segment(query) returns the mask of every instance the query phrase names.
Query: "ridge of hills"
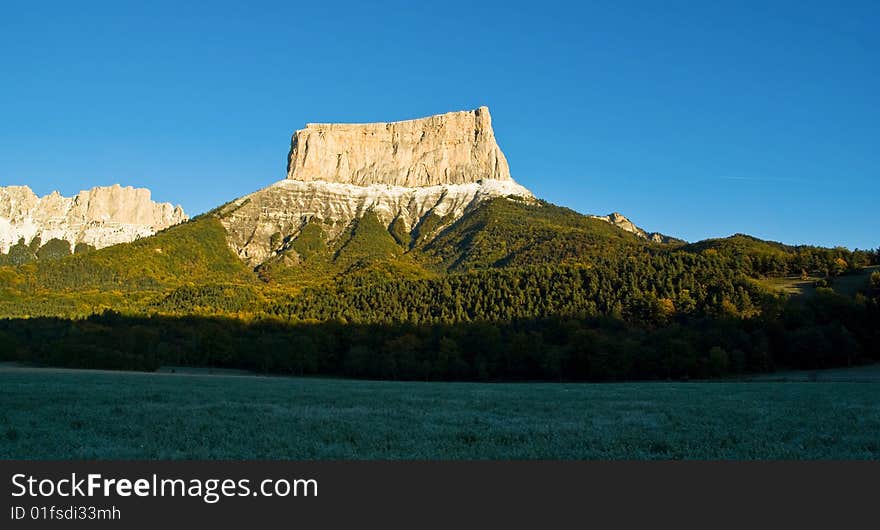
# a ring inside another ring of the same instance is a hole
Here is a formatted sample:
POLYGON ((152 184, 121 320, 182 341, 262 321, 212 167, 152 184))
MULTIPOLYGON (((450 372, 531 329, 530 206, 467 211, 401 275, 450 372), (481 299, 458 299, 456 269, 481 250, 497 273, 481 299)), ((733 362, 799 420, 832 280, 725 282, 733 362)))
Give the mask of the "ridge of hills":
MULTIPOLYGON (((108 309, 147 313, 166 309, 175 314, 188 311, 175 290, 183 288, 192 295, 203 286, 210 291, 224 285, 247 293, 253 304, 238 304, 235 313, 262 314, 275 298, 295 296, 303 291, 473 275, 477 271, 522 270, 532 268, 594 268, 641 263, 654 273, 678 261, 676 268, 712 267, 732 279, 746 280, 807 272, 829 277, 873 263, 873 254, 815 247, 792 247, 740 235, 691 244, 651 242, 604 221, 544 202, 517 198, 495 198, 481 203, 443 230, 432 229, 442 221, 429 215, 410 231, 394 221, 388 227, 369 211, 331 238, 320 222, 307 223, 279 254, 252 269, 229 248, 221 208, 137 241, 52 260, 39 260, 16 267, 0 267, 0 313, 4 316, 84 316, 108 309)), ((213 311, 207 303, 190 304, 192 308, 218 313, 227 312, 219 294, 213 311)), ((665 291, 647 279, 638 288, 652 292, 665 291)), ((668 298, 675 300, 682 293, 668 292, 668 298)))

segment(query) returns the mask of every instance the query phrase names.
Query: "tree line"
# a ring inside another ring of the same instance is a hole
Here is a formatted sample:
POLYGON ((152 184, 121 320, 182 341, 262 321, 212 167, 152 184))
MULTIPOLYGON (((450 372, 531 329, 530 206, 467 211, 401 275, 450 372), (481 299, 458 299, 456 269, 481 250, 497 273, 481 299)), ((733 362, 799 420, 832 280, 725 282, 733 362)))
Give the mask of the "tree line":
POLYGON ((83 319, 42 318, 0 321, 0 359, 89 368, 153 370, 164 364, 237 368, 266 373, 411 380, 541 380, 600 381, 634 379, 681 379, 719 377, 781 369, 815 369, 880 361, 880 287, 869 296, 845 297, 824 288, 805 300, 772 297, 764 300, 762 314, 748 318, 727 314, 675 314, 662 321, 629 321, 613 316, 559 316, 491 321, 415 323, 288 322, 277 317, 248 320, 220 317, 127 316, 111 311, 83 319))

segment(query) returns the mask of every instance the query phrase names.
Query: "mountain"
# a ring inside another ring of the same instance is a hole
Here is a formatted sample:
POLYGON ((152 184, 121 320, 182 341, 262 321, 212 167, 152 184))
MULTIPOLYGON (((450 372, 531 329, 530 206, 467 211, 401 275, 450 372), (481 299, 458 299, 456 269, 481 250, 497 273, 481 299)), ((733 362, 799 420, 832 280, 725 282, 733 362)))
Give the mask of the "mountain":
POLYGON ((52 240, 67 243, 72 250, 81 243, 97 249, 153 235, 158 231, 186 220, 186 216, 180 206, 175 207, 170 204, 152 202, 150 190, 116 186, 97 187, 79 193, 73 197, 64 197, 55 192, 40 198, 28 186, 14 186, 0 187, 0 253, 6 253, 19 242, 38 248, 52 240))
POLYGON ((496 141, 488 108, 481 107, 470 112, 455 112, 419 119, 388 123, 356 124, 310 124, 293 135, 288 160, 288 178, 223 206, 216 212, 227 231, 230 247, 249 265, 256 268, 276 256, 286 255, 288 259, 300 260, 292 244, 308 226, 331 247, 359 219, 370 212, 382 224, 398 234, 418 234, 422 242, 438 233, 485 201, 500 197, 514 197, 531 202, 535 197, 511 178, 506 159, 496 141))

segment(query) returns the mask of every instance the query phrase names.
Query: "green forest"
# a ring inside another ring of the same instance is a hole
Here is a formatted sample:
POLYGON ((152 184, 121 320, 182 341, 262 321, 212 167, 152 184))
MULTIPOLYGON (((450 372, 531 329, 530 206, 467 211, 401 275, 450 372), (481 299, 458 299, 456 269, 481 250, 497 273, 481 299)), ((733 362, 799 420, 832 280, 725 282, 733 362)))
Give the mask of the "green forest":
POLYGON ((370 212, 334 240, 326 240, 319 220, 310 221, 298 235, 283 242, 277 256, 252 271, 229 249, 221 222, 215 211, 147 238, 99 250, 76 248, 58 240, 21 242, 0 258, 0 360, 74 367, 148 370, 177 365, 239 368, 268 373, 418 380, 601 380, 710 378, 783 369, 837 367, 880 361, 880 255, 877 251, 785 245, 741 235, 692 243, 651 243, 609 224, 548 203, 498 199, 484 203, 445 229, 443 220, 427 217, 409 233, 398 221, 385 226, 370 212), (778 285, 797 286, 793 293, 778 285))

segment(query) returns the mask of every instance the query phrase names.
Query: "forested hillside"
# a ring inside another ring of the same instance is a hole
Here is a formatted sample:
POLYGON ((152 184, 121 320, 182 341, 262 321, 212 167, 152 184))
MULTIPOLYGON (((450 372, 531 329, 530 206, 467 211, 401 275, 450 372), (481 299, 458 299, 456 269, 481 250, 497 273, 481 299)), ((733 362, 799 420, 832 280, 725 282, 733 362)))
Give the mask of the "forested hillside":
POLYGON ((17 249, 0 271, 0 358, 74 366, 153 369, 162 364, 229 366, 277 372, 416 379, 577 379, 706 377, 783 368, 833 366, 880 360, 879 274, 854 276, 879 261, 877 252, 788 246, 741 235, 689 244, 654 244, 605 222, 543 202, 495 198, 470 211, 447 229, 429 215, 410 231, 397 221, 385 226, 369 211, 332 240, 327 238, 320 219, 312 219, 291 241, 277 241, 280 253, 252 271, 230 250, 215 212, 141 240, 96 251, 81 248, 71 256, 62 249, 17 249), (767 278, 818 278, 814 295, 789 297, 768 287, 767 278), (856 278, 854 295, 834 292, 835 281, 856 278))
POLYGON ((35 259, 17 267, 0 267, 0 315, 8 317, 33 316, 54 316, 79 317, 107 309, 137 311, 145 309, 145 304, 156 294, 178 286, 216 282, 234 284, 257 284, 253 275, 227 247, 223 228, 215 218, 207 216, 170 228, 151 237, 94 251, 85 249, 59 259, 35 259))

